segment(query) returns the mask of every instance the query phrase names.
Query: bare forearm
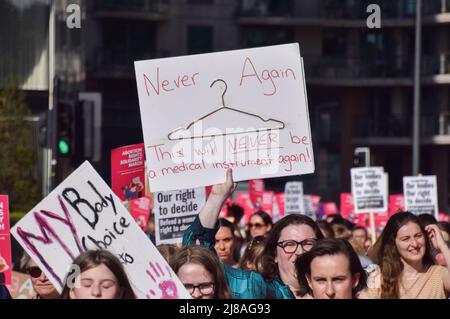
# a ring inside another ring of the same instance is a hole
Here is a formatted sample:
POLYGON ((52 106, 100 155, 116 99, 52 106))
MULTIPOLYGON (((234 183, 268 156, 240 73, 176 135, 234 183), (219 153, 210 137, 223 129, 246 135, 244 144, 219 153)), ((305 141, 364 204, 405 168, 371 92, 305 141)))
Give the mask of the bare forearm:
POLYGON ((205 204, 201 210, 199 214, 199 218, 201 223, 203 227, 208 228, 214 228, 218 220, 221 209, 226 199, 227 198, 222 196, 211 194, 205 204))

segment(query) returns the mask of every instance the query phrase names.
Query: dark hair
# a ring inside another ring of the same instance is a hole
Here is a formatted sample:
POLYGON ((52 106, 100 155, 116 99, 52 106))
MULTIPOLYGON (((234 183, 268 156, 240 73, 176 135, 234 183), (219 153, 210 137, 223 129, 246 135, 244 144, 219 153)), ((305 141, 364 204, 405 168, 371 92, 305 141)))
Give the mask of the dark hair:
POLYGON ((159 252, 167 262, 168 263, 170 264, 175 254, 179 249, 175 244, 159 244, 161 245, 157 245, 156 247, 159 252))
POLYGON ((222 218, 220 218, 219 221, 219 226, 221 227, 225 227, 229 228, 234 238, 235 234, 235 225, 226 219, 222 218))
POLYGON ((380 236, 380 243, 377 249, 377 260, 380 265, 382 281, 381 284, 381 299, 395 299, 399 298, 399 280, 404 267, 399 253, 397 249, 395 240, 399 229, 403 226, 411 222, 417 224, 420 228, 423 234, 425 241, 425 254, 422 262, 425 266, 429 266, 433 264, 433 260, 431 254, 431 247, 430 242, 422 224, 421 223, 419 217, 409 212, 400 212, 391 216, 388 221, 380 236))
POLYGON ((334 234, 333 230, 330 225, 326 220, 321 220, 316 222, 321 230, 323 230, 328 233, 328 237, 325 238, 334 238, 334 234))
POLYGON ((265 242, 266 238, 265 236, 255 236, 250 242, 246 248, 244 253, 239 263, 238 268, 244 269, 244 270, 260 272, 261 264, 260 266, 261 259, 261 255, 265 246, 265 242), (254 269, 249 267, 249 264, 254 266, 254 269))
POLYGON ((261 259, 261 273, 266 280, 271 281, 279 276, 279 271, 278 266, 275 260, 277 252, 277 246, 282 230, 288 226, 293 225, 306 225, 310 227, 313 231, 317 239, 324 239, 320 229, 316 223, 309 217, 304 215, 296 214, 292 214, 284 217, 274 224, 272 231, 268 234, 265 247, 262 254, 261 259))
POLYGON ((242 218, 244 214, 244 209, 240 206, 236 204, 232 204, 232 205, 227 206, 228 210, 227 212, 227 216, 231 216, 234 217, 235 221, 235 224, 238 224, 242 218))
MULTIPOLYGON (((102 250, 89 250, 82 253, 73 261, 72 265, 78 265, 82 274, 85 271, 96 267, 101 265, 105 265, 114 275, 116 277, 118 286, 122 291, 121 299, 135 299, 136 297, 131 287, 129 280, 125 271, 119 259, 109 251, 100 249, 102 250)), ((71 288, 68 287, 68 281, 66 277, 64 288, 61 295, 61 299, 70 299, 70 293, 71 288)))
POLYGON ((250 216, 249 220, 251 220, 252 217, 256 215, 260 217, 266 225, 273 225, 273 221, 270 215, 267 213, 261 210, 258 210, 250 216))
POLYGON ((425 213, 423 214, 418 215, 419 220, 420 220, 422 226, 425 227, 431 224, 437 224, 437 220, 436 219, 433 215, 425 213))
POLYGON ((359 257, 353 249, 351 245, 347 240, 339 238, 326 238, 317 242, 309 252, 306 252, 297 258, 295 263, 298 281, 301 287, 307 290, 303 292, 313 295, 312 289, 308 286, 307 276, 311 276, 311 264, 315 257, 330 255, 344 255, 349 261, 350 272, 352 275, 359 274, 359 282, 357 286, 351 290, 354 297, 358 291, 360 291, 366 287, 367 275, 362 266, 359 257))
POLYGON ((437 225, 440 230, 446 232, 450 237, 450 224, 449 222, 441 221, 437 223, 437 225))
POLYGON ((178 250, 174 256, 170 265, 177 275, 179 270, 183 265, 190 263, 201 265, 213 276, 215 286, 214 297, 216 299, 231 299, 231 292, 226 280, 224 272, 216 255, 214 255, 212 251, 204 247, 196 245, 187 245, 178 250))

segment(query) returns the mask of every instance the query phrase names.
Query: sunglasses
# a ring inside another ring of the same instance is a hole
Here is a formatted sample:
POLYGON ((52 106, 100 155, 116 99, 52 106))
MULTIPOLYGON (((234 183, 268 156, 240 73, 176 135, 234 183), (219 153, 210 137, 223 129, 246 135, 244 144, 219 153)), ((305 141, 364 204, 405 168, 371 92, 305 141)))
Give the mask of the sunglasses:
POLYGON ((29 267, 27 270, 30 276, 34 278, 37 278, 41 276, 42 272, 42 271, 39 267, 35 266, 33 267, 29 267))

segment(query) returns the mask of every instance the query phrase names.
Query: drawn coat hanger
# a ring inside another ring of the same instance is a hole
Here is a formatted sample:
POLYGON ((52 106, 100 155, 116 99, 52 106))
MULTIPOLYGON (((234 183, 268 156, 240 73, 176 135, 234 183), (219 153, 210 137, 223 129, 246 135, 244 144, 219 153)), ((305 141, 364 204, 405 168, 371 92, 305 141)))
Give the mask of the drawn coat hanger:
POLYGON ((284 129, 286 124, 282 121, 271 118, 265 119, 259 115, 226 106, 225 107, 224 97, 227 90, 227 83, 221 79, 217 79, 211 83, 210 87, 212 87, 215 83, 219 81, 225 83, 225 88, 222 94, 222 105, 218 108, 211 112, 195 120, 189 124, 185 127, 180 127, 173 130, 169 132, 168 137, 169 140, 179 140, 188 139, 209 137, 229 135, 238 134, 244 134, 248 133, 265 131, 275 129, 284 129), (235 132, 216 134, 212 134, 197 136, 191 136, 174 137, 173 135, 180 132, 184 131, 188 131, 193 125, 223 110, 227 110, 235 112, 249 116, 254 117, 265 123, 272 122, 276 124, 275 126, 269 128, 265 127, 247 131, 235 132))

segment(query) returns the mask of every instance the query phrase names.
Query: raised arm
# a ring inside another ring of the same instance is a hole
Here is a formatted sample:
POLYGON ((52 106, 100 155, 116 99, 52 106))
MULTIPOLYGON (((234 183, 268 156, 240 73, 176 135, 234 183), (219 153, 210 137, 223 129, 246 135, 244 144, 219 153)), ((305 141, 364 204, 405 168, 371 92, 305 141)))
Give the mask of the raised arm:
POLYGON ((224 202, 232 193, 237 185, 233 181, 231 169, 228 169, 226 175, 226 181, 221 184, 214 185, 209 196, 207 201, 201 210, 198 217, 196 218, 194 222, 186 231, 183 237, 183 245, 194 244, 199 244, 210 249, 214 249, 215 239, 215 235, 218 230, 218 219, 220 211, 224 202))
POLYGON ((214 228, 219 218, 219 214, 222 207, 227 198, 231 195, 236 187, 237 183, 233 182, 232 170, 228 169, 226 172, 226 181, 221 184, 217 184, 213 186, 210 194, 204 206, 201 210, 199 214, 199 218, 201 223, 203 227, 208 228, 214 228))
POLYGON ((445 290, 450 294, 450 250, 443 238, 443 237, 437 225, 432 224, 425 227, 429 237, 434 247, 438 249, 444 257, 446 264, 447 270, 447 274, 443 279, 445 290))

